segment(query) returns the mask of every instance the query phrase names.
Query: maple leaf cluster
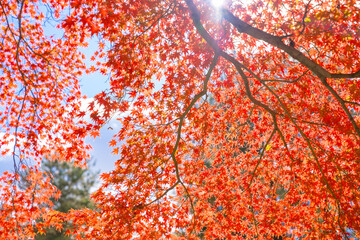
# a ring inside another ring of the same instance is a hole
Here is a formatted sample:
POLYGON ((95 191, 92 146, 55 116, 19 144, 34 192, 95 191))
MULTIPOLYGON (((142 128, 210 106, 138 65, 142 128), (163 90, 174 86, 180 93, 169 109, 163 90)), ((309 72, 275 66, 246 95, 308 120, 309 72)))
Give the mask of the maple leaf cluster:
POLYGON ((360 229, 360 38, 360 5, 354 0, 305 0, 225 1, 219 9, 206 0, 154 0, 120 1, 116 0, 30 1, 1 1, 0 128, 5 135, 0 144, 7 144, 15 138, 15 147, 11 150, 15 167, 13 172, 2 175, 0 237, 19 239, 32 236, 48 226, 59 227, 63 221, 69 221, 75 227, 68 233, 79 239, 244 239, 349 239, 359 237, 360 229), (81 164, 89 147, 83 142, 87 134, 97 138, 99 128, 117 112, 127 113, 118 120, 122 127, 109 143, 109 150, 119 157, 113 170, 102 175, 103 185, 91 196, 98 206, 96 210, 82 209, 63 214, 46 210, 51 203, 45 202, 56 192, 37 167, 41 156, 55 152, 67 160, 81 164), (77 78, 85 68, 78 48, 85 45, 89 36, 97 36, 101 41, 95 56, 106 60, 97 63, 97 70, 109 74, 110 89, 96 96, 96 103, 90 105, 92 124, 83 120, 84 112, 80 111, 81 95, 77 78), (42 3, 49 7, 64 33, 62 38, 47 37, 42 26, 46 20, 42 3), (32 169, 34 184, 25 190, 17 190, 18 175, 22 167, 32 169), (36 161, 33 167, 26 165, 32 158, 36 161), (102 112, 95 110, 97 104, 101 106, 102 112), (60 13, 68 8, 67 16, 60 13))

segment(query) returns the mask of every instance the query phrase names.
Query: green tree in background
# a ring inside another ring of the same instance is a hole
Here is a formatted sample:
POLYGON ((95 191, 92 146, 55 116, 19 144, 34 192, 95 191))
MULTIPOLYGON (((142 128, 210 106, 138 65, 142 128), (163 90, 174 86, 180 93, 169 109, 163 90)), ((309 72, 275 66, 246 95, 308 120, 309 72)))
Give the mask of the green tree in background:
MULTIPOLYGON (((92 160, 87 160, 88 167, 84 168, 76 167, 70 163, 56 159, 45 158, 42 164, 43 170, 51 174, 53 186, 56 186, 61 193, 61 197, 58 199, 53 199, 54 207, 55 210, 66 213, 71 209, 94 208, 94 204, 90 199, 90 191, 96 184, 99 171, 93 171, 92 169, 96 162, 92 160)), ((59 231, 52 228, 48 229, 45 235, 37 235, 35 239, 38 240, 55 240, 72 239, 69 237, 65 236, 65 232, 70 226, 68 224, 63 226, 63 230, 59 231)))

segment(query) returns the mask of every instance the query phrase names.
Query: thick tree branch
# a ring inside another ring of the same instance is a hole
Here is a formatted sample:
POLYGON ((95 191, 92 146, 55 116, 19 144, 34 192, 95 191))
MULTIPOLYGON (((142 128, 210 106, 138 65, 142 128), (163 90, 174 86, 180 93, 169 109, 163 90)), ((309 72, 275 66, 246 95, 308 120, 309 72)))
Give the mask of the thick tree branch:
POLYGON ((357 71, 357 72, 350 74, 331 74, 331 77, 329 78, 360 78, 360 70, 357 71))
POLYGON ((327 78, 332 77, 330 73, 318 64, 312 60, 308 58, 302 53, 293 47, 286 45, 281 39, 281 37, 275 36, 253 27, 235 16, 229 11, 225 9, 222 9, 222 13, 223 17, 235 27, 239 32, 247 34, 257 39, 268 43, 280 49, 281 49, 292 57, 297 60, 309 69, 315 74, 320 77, 325 77, 327 78))
POLYGON ((223 9, 221 11, 224 18, 236 28, 239 32, 247 34, 257 39, 268 43, 282 50, 298 61, 305 66, 320 78, 356 78, 360 77, 360 70, 354 73, 348 74, 333 74, 328 71, 312 60, 307 57, 302 53, 293 47, 287 45, 282 41, 282 37, 275 36, 265 32, 252 26, 233 15, 229 10, 223 9))

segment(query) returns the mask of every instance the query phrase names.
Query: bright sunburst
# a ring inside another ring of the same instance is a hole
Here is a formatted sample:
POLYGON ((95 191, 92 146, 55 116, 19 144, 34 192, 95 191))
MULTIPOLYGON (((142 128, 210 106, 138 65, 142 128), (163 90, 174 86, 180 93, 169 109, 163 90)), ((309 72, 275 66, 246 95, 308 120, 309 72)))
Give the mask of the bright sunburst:
POLYGON ((211 2, 214 7, 219 9, 220 8, 223 6, 225 0, 211 0, 211 2))

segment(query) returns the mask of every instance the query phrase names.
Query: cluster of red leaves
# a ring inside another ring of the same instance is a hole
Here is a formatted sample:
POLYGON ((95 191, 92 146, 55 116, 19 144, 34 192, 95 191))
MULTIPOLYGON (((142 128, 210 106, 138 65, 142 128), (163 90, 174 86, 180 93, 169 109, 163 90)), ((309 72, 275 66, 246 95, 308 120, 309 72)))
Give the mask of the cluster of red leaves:
MULTIPOLYGON (((76 73, 81 65, 77 60, 75 48, 81 45, 88 34, 97 35, 111 46, 108 50, 103 43, 97 54, 106 57, 106 62, 98 68, 109 69, 111 86, 108 93, 99 94, 96 99, 104 111, 91 115, 98 126, 106 122, 114 111, 124 112, 126 116, 118 120, 122 127, 110 143, 114 154, 120 155, 113 171, 102 175, 103 185, 92 195, 98 206, 97 212, 86 210, 73 211, 62 217, 76 226, 73 233, 77 238, 104 239, 155 239, 166 238, 245 239, 297 238, 334 239, 355 237, 360 231, 360 115, 360 33, 358 27, 360 20, 360 5, 353 0, 305 1, 277 0, 255 1, 245 4, 238 1, 228 1, 222 9, 214 9, 209 1, 138 0, 116 1, 75 0, 70 2, 71 14, 61 23, 67 36, 61 46, 52 41, 48 48, 58 46, 57 51, 42 50, 48 41, 35 34, 41 27, 26 28, 34 46, 39 46, 34 51, 27 45, 18 28, 8 31, 5 25, 1 33, 7 47, 3 58, 2 100, 21 103, 5 109, 5 114, 12 116, 12 124, 1 119, 8 132, 14 131, 17 138, 29 139, 23 147, 24 157, 46 153, 36 139, 44 135, 49 145, 68 158, 83 156, 82 138, 91 126, 81 128, 81 122, 74 120, 73 112, 79 109, 76 73), (66 149, 51 137, 56 134, 77 145, 66 149), (42 94, 31 97, 30 90, 42 89, 42 94), (49 63, 43 59, 44 53, 58 71, 48 67, 49 63), (62 106, 68 102, 72 103, 70 111, 62 106), (30 60, 38 61, 39 66, 33 67, 30 60), (32 117, 33 112, 45 115, 38 117, 32 117), (77 92, 67 96, 66 90, 77 92), (67 134, 75 134, 75 138, 67 138, 67 134), (17 92, 21 85, 25 90, 17 92)), ((2 4, 2 9, 15 5, 13 16, 18 16, 24 3, 2 4)), ((37 21, 33 12, 32 20, 26 23, 30 25, 37 21)))
POLYGON ((82 98, 78 82, 78 78, 85 67, 82 61, 83 56, 77 51, 79 47, 84 46, 83 39, 85 35, 58 30, 60 36, 45 34, 44 26, 45 22, 54 21, 59 21, 61 11, 67 7, 67 1, 14 1, 10 0, 0 2, 0 125, 0 137, 1 155, 6 156, 13 159, 14 165, 13 173, 3 173, 0 185, 0 239, 30 239, 37 231, 41 232, 48 226, 61 228, 61 224, 53 216, 49 222, 45 214, 50 214, 49 209, 51 205, 50 197, 56 196, 56 190, 51 184, 48 177, 38 169, 42 156, 55 153, 73 161, 78 165, 83 165, 89 146, 84 145, 84 137, 92 127, 79 118, 82 98), (42 223, 38 223, 38 219, 43 219, 42 223), (52 12, 46 12, 47 7, 52 12), (22 177, 26 172, 27 178, 22 177))

